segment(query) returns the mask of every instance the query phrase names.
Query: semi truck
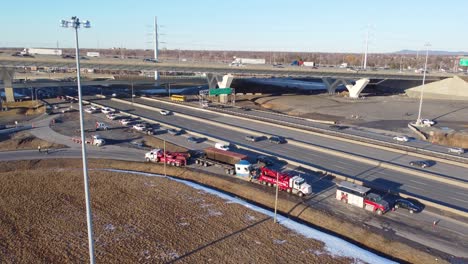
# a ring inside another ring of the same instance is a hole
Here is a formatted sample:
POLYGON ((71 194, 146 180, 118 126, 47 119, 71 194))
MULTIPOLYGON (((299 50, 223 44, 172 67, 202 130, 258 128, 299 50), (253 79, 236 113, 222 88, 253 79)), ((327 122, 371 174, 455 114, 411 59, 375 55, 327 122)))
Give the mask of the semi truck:
POLYGON ((232 175, 236 175, 236 164, 243 160, 247 161, 248 157, 245 155, 229 151, 219 149, 212 147, 204 149, 201 155, 195 159, 195 164, 207 167, 210 166, 214 166, 221 167, 225 170, 226 174, 232 175))
MULTIPOLYGON (((105 140, 98 135, 92 135, 92 136, 85 139, 85 143, 88 144, 95 146, 101 146, 105 145, 105 140)), ((72 140, 74 142, 80 144, 82 143, 81 137, 73 137, 72 140)))
POLYGON ((203 151, 203 154, 195 159, 195 163, 202 166, 209 166, 214 165, 224 168, 226 174, 242 177, 252 182, 272 186, 276 186, 277 174, 278 176, 278 186, 279 190, 288 192, 289 193, 293 193, 301 197, 309 195, 312 193, 312 189, 310 185, 306 183, 302 177, 298 176, 292 176, 286 173, 280 172, 264 166, 257 166, 250 163, 247 159, 248 157, 245 155, 229 151, 222 150, 214 148, 208 148, 203 151))
POLYGON ((87 52, 86 55, 88 57, 100 57, 100 53, 98 52, 87 52))
POLYGON ((43 55, 52 55, 61 56, 62 54, 62 50, 58 49, 49 49, 31 48, 26 48, 20 53, 23 54, 28 54, 32 55, 36 54, 43 55))
POLYGON ((278 183, 279 190, 284 191, 295 194, 301 197, 306 196, 312 194, 312 188, 302 177, 298 176, 293 176, 286 173, 274 170, 268 167, 263 166, 256 170, 252 171, 252 179, 263 185, 274 186, 278 183))
POLYGON ((380 195, 371 192, 371 188, 370 188, 346 181, 343 181, 337 184, 336 199, 341 201, 346 204, 349 204, 357 206, 366 210, 371 211, 379 215, 381 215, 390 210, 388 202, 383 199, 380 195))
POLYGON ((243 58, 238 58, 234 57, 234 59, 231 63, 230 65, 233 66, 240 66, 244 64, 250 64, 257 65, 261 65, 266 63, 266 60, 264 59, 243 58))
POLYGON ((183 152, 167 152, 169 151, 164 152, 164 150, 160 149, 153 149, 153 150, 145 154, 145 160, 148 162, 159 162, 169 164, 173 166, 186 166, 187 164, 187 159, 191 156, 187 153, 183 152))

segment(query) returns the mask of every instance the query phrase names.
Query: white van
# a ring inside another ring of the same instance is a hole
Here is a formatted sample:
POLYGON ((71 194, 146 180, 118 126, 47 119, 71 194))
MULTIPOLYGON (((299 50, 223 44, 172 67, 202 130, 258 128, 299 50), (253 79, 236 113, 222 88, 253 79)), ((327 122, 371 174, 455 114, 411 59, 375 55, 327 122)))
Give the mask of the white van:
POLYGON ((230 150, 229 149, 229 144, 219 143, 220 142, 216 143, 215 144, 215 148, 226 151, 230 150))

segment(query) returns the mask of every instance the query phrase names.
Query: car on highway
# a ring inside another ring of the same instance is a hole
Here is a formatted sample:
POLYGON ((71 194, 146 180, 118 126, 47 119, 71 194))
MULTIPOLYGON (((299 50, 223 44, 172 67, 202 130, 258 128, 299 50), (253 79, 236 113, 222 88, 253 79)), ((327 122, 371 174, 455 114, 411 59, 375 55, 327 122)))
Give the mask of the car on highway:
POLYGON ((465 153, 465 150, 462 148, 454 147, 450 147, 449 149, 448 147, 448 152, 450 153, 454 153, 460 155, 461 155, 465 153))
POLYGON ((84 110, 84 111, 91 114, 94 113, 96 113, 100 111, 100 109, 96 107, 92 106, 87 108, 84 110))
POLYGON ((243 138, 248 141, 255 142, 259 141, 261 138, 262 137, 252 135, 248 135, 243 138))
POLYGON ((156 59, 152 58, 145 58, 144 57, 143 62, 150 62, 157 63, 158 61, 156 59))
POLYGON ((281 144, 286 143, 286 139, 284 137, 276 136, 273 136, 269 137, 268 141, 271 143, 277 144, 281 144))
POLYGON ((133 121, 127 118, 123 118, 125 119, 120 119, 119 122, 121 125, 125 125, 126 126, 128 125, 133 121))
POLYGON ((133 129, 134 129, 138 131, 142 131, 146 130, 146 126, 143 124, 135 124, 134 126, 133 124, 133 129))
POLYGON ((216 143, 215 144, 215 148, 218 149, 226 151, 230 150, 229 149, 230 144, 229 143, 227 144, 218 142, 216 143))
POLYGON ((164 116, 166 116, 170 114, 171 112, 167 110, 160 110, 159 113, 164 116))
POLYGON ((411 161, 408 163, 412 166, 423 168, 426 168, 431 166, 432 165, 430 161, 422 160, 419 160, 415 161, 411 161))
POLYGON ((115 110, 111 108, 107 107, 103 107, 102 109, 101 107, 101 112, 105 114, 109 114, 115 112, 115 110))
POLYGON ((330 125, 329 128, 335 130, 342 130, 350 128, 348 126, 336 125, 330 125))
POLYGON ((107 113, 106 117, 111 120, 115 120, 119 118, 120 116, 116 114, 112 113, 108 114, 107 113))
POLYGON ((273 158, 268 156, 262 155, 258 155, 256 159, 258 164, 259 163, 264 164, 266 166, 270 166, 274 164, 275 162, 273 158))
POLYGON ((421 123, 426 126, 431 126, 435 125, 435 121, 428 119, 423 119, 422 118, 421 123))
POLYGON ((176 129, 168 129, 167 132, 171 135, 177 136, 178 135, 182 132, 181 131, 176 129))
POLYGON ((407 209, 411 214, 415 212, 420 212, 423 210, 422 206, 417 203, 410 200, 408 199, 400 198, 395 200, 393 208, 396 209, 400 208, 407 209))
POLYGON ((191 137, 193 136, 187 138, 187 142, 191 143, 195 143, 196 144, 200 142, 200 139, 195 137, 191 137))
POLYGON ((410 139, 406 136, 396 136, 392 138, 394 139, 393 140, 401 142, 408 142, 409 140, 410 139))

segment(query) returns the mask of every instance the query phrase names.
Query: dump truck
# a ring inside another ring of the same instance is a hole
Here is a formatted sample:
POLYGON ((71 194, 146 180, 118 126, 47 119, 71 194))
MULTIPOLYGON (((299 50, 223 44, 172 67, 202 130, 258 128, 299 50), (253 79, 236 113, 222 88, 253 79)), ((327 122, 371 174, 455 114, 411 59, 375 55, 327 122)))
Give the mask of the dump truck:
POLYGON ((186 166, 187 164, 187 160, 190 156, 189 153, 181 152, 167 152, 169 151, 164 152, 164 150, 160 149, 153 149, 153 150, 145 154, 145 160, 148 162, 159 162, 169 164, 173 166, 186 166))
POLYGON ((252 180, 261 184, 270 186, 271 187, 278 185, 279 190, 284 191, 298 195, 300 197, 306 196, 312 194, 312 188, 302 177, 298 176, 294 176, 264 166, 252 171, 252 180))
POLYGON ((202 166, 214 166, 221 167, 225 170, 226 174, 235 175, 236 173, 235 166, 242 160, 247 160, 248 158, 246 155, 224 150, 219 149, 212 147, 204 149, 201 155, 195 159, 195 164, 202 166))

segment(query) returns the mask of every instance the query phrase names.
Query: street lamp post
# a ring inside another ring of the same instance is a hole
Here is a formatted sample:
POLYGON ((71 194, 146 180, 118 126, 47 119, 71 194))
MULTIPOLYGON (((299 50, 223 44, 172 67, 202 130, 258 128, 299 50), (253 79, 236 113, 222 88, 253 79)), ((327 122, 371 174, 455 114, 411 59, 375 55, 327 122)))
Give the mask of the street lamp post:
POLYGON ((276 193, 275 200, 274 217, 274 223, 277 223, 277 210, 278 196, 279 188, 278 184, 279 180, 279 174, 277 171, 276 176, 276 193))
POLYGON ((426 74, 427 70, 428 56, 428 52, 430 46, 432 46, 428 43, 425 44, 426 50, 426 55, 424 68, 422 84, 421 88, 420 99, 419 107, 418 116, 416 123, 416 125, 420 126, 422 123, 421 117, 421 113, 422 107, 424 90, 426 74))
POLYGON ((86 203, 87 223, 90 263, 95 264, 94 249, 93 231, 92 222, 92 217, 90 199, 89 188, 88 175, 87 160, 84 127, 84 118, 82 100, 82 92, 80 78, 80 57, 79 52, 78 29, 82 26, 85 28, 90 28, 90 22, 86 20, 87 21, 81 22, 78 18, 74 16, 69 20, 61 20, 61 26, 67 28, 72 27, 75 31, 76 53, 76 60, 77 82, 79 106, 80 120, 80 127, 82 147, 82 157, 84 180, 84 186, 86 203))

